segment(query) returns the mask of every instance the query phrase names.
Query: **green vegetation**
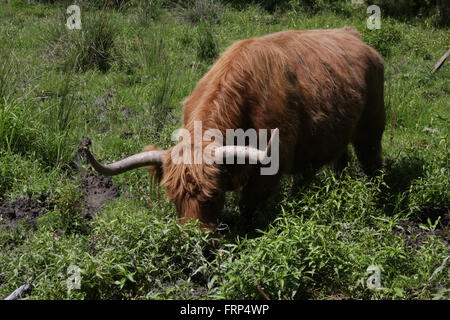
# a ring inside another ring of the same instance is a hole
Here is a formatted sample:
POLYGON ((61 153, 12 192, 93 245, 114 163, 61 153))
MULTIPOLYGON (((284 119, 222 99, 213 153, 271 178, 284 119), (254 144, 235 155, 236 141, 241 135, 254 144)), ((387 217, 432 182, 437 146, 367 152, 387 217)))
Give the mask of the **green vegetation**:
POLYGON ((82 30, 68 30, 65 26, 69 2, 40 1, 36 4, 13 0, 0 3, 0 187, 0 297, 6 296, 26 282, 33 284, 27 299, 264 299, 257 286, 273 299, 450 299, 449 248, 450 193, 448 136, 450 67, 446 64, 433 75, 429 71, 450 45, 449 29, 439 24, 432 12, 432 3, 415 1, 414 12, 405 12, 394 6, 395 1, 383 1, 381 30, 368 30, 366 7, 334 1, 279 1, 251 1, 244 5, 235 1, 80 1, 82 30), (247 234, 237 229, 240 220, 232 194, 227 199, 227 210, 222 217, 223 237, 214 241, 192 223, 182 227, 177 224, 173 205, 142 169, 129 172, 102 183, 106 189, 116 185, 121 195, 105 202, 102 210, 86 215, 86 186, 88 167, 77 151, 84 137, 90 137, 92 151, 103 161, 111 161, 142 150, 149 143, 165 148, 172 145, 171 133, 180 126, 182 114, 180 103, 192 90, 220 53, 234 41, 288 29, 336 28, 354 25, 367 43, 375 47, 385 57, 386 71, 385 94, 387 121, 383 142, 385 166, 383 175, 373 180, 361 175, 355 162, 337 178, 327 167, 309 182, 292 187, 289 178, 285 179, 276 202, 258 215, 247 234), (7 225, 16 213, 1 208, 25 200, 45 209, 32 225, 24 219, 14 226, 7 225), (381 269, 381 289, 370 289, 367 285, 370 265, 381 269), (77 266, 81 273, 81 288, 68 290, 69 266, 77 266))

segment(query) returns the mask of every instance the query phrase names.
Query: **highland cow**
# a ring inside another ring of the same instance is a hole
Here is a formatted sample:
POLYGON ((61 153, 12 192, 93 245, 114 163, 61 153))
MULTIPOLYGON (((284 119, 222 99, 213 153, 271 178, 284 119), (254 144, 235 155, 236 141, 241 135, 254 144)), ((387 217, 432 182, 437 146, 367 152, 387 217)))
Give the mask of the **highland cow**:
MULTIPOLYGON (((226 135, 226 129, 279 129, 279 171, 273 175, 261 175, 258 170, 262 163, 252 164, 174 163, 171 150, 189 142, 183 140, 167 151, 159 150, 152 146, 147 147, 146 151, 109 165, 100 165, 86 148, 91 164, 101 173, 111 175, 142 166, 152 165, 152 172, 159 176, 168 196, 175 204, 178 217, 181 224, 189 219, 198 219, 204 228, 214 229, 224 205, 225 192, 240 190, 240 203, 241 213, 249 218, 258 205, 272 193, 282 174, 296 174, 309 175, 325 165, 332 164, 338 171, 348 163, 348 145, 352 144, 359 162, 365 173, 372 175, 382 166, 381 140, 385 125, 385 114, 383 93, 384 69, 382 58, 375 50, 364 43, 356 29, 349 27, 340 29, 299 31, 285 31, 261 37, 238 41, 227 49, 199 82, 193 92, 184 102, 183 129, 194 135, 194 121, 201 121, 202 130, 215 129, 226 135)), ((251 154, 262 153, 249 145, 240 153, 231 145, 223 147, 226 156, 252 158, 251 154)), ((193 154, 206 148, 207 142, 195 147, 193 154)))

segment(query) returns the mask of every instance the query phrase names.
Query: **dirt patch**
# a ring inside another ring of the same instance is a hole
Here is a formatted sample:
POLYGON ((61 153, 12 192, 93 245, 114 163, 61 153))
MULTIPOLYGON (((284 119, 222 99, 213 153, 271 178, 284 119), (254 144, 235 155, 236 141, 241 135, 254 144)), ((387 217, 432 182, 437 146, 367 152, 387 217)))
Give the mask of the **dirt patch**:
POLYGON ((442 230, 448 229, 450 226, 450 209, 436 209, 429 207, 427 207, 417 214, 411 217, 412 220, 419 223, 427 223, 428 219, 432 222, 430 223, 435 223, 437 219, 441 218, 440 219, 439 223, 437 224, 436 228, 442 230))
MULTIPOLYGON (((84 154, 80 151, 75 154, 74 160, 67 166, 74 171, 78 172, 77 176, 81 181, 81 190, 84 196, 84 204, 83 215, 90 219, 94 213, 101 210, 105 201, 118 198, 120 195, 119 187, 113 184, 111 177, 100 175, 92 172, 80 171, 80 164, 86 161, 84 154)), ((45 193, 35 198, 28 196, 22 196, 13 201, 2 201, 0 197, 0 224, 7 229, 16 229, 19 224, 23 221, 30 227, 35 228, 38 218, 42 216, 49 210, 53 210, 54 206, 49 199, 49 195, 45 193)), ((83 137, 80 146, 90 146, 91 140, 87 137, 83 137)))
POLYGON ((91 218, 94 213, 101 210, 105 201, 115 199, 120 196, 119 186, 113 184, 111 177, 109 177, 90 172, 89 172, 81 176, 82 182, 81 189, 84 194, 85 208, 83 213, 86 217, 91 218))
POLYGON ((20 222, 24 221, 28 227, 35 228, 38 218, 45 214, 47 210, 52 210, 53 206, 48 199, 48 194, 42 194, 36 200, 30 197, 22 196, 16 200, 9 202, 3 202, 0 206, 0 215, 1 219, 0 224, 6 227, 6 229, 16 229, 20 222))
POLYGON ((82 147, 88 147, 93 143, 89 137, 83 137, 80 142, 76 153, 73 159, 69 165, 71 169, 77 173, 77 177, 81 182, 81 186, 80 188, 84 196, 84 204, 83 215, 90 219, 94 213, 101 210, 105 201, 114 199, 120 197, 119 187, 113 184, 111 177, 104 176, 91 171, 82 170, 83 164, 87 164, 87 159, 85 153, 82 149, 82 147))
POLYGON ((400 221, 398 224, 401 228, 394 233, 400 233, 408 246, 415 248, 422 246, 430 236, 435 236, 441 240, 446 246, 450 248, 450 214, 449 210, 436 210, 428 208, 423 210, 423 211, 407 220, 400 221), (440 219, 434 230, 429 230, 421 225, 428 226, 428 218, 433 225, 440 216, 440 219))

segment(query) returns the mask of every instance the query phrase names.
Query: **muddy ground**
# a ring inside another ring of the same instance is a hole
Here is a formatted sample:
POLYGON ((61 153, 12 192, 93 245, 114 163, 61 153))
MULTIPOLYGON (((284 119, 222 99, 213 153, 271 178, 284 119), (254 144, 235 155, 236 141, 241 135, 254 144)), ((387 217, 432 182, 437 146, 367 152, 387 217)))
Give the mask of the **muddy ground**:
MULTIPOLYGON (((21 221, 25 221, 25 225, 35 228, 37 219, 44 215, 48 210, 53 210, 53 204, 49 202, 48 194, 42 194, 36 198, 26 196, 20 196, 17 200, 0 202, 0 224, 9 229, 15 229, 21 221)), ((81 189, 84 198, 83 215, 89 219, 97 212, 101 210, 105 201, 114 199, 120 196, 119 187, 113 184, 111 178, 100 175, 90 172, 80 176, 81 181, 81 189)))
POLYGON ((81 177, 82 181, 81 189, 84 194, 84 210, 83 214, 90 219, 96 212, 101 210, 105 201, 114 199, 120 196, 119 186, 113 184, 111 177, 109 177, 90 172, 81 177))
POLYGON ((53 209, 53 205, 49 203, 47 194, 42 194, 36 200, 28 196, 21 196, 16 200, 9 202, 6 201, 0 204, 0 223, 7 229, 16 229, 18 225, 22 220, 29 227, 35 228, 38 218, 45 214, 47 210, 53 209))
MULTIPOLYGON (((80 170, 80 164, 85 162, 85 158, 79 150, 75 155, 73 160, 68 166, 70 174, 74 176, 80 181, 80 190, 83 194, 84 202, 83 210, 82 214, 89 219, 97 212, 101 210, 105 201, 112 200, 120 196, 119 186, 113 184, 111 177, 107 177, 90 171, 80 170)), ((13 201, 0 201, 0 224, 9 229, 15 229, 21 221, 25 221, 25 224, 30 227, 35 227, 38 218, 42 216, 48 211, 54 208, 53 204, 50 202, 48 194, 42 194, 36 197, 22 196, 13 201)), ((90 138, 84 137, 80 143, 80 146, 89 146, 91 143, 90 138)))
MULTIPOLYGON (((398 223, 398 228, 393 232, 401 235, 405 240, 405 244, 413 248, 417 248, 423 245, 427 240, 429 236, 436 236, 450 248, 450 212, 434 211, 430 209, 424 211, 408 220, 403 220, 398 223), (434 223, 439 216, 441 217, 434 230, 428 230, 423 227, 428 225, 427 219, 434 223)), ((15 229, 21 221, 24 221, 25 225, 31 228, 35 228, 38 219, 48 211, 53 209, 53 205, 49 200, 48 194, 43 194, 36 198, 32 198, 28 196, 22 196, 13 201, 6 201, 0 202, 0 224, 7 229, 15 229)), ((87 172, 79 177, 82 179, 81 190, 84 195, 84 204, 83 215, 89 220, 95 213, 101 210, 105 201, 117 199, 120 195, 119 187, 113 184, 111 178, 91 172, 87 172)))
POLYGON ((436 210, 428 208, 416 215, 412 216, 407 220, 401 220, 398 224, 401 229, 396 230, 395 233, 400 233, 405 240, 406 245, 415 248, 422 246, 426 241, 428 237, 433 235, 437 237, 450 248, 450 211, 436 210), (428 226, 428 218, 433 225, 440 216, 440 219, 433 231, 428 226))

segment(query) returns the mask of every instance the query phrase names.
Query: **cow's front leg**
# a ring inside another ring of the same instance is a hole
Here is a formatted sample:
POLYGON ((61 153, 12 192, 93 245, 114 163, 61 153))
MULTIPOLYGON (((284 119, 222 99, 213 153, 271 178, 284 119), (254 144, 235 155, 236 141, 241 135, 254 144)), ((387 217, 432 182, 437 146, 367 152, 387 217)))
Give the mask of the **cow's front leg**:
POLYGON ((253 224, 254 215, 255 211, 263 207, 269 198, 273 195, 279 184, 280 177, 279 174, 275 175, 262 175, 256 174, 251 176, 247 184, 244 186, 240 196, 239 206, 242 217, 242 227, 248 230, 253 224))

